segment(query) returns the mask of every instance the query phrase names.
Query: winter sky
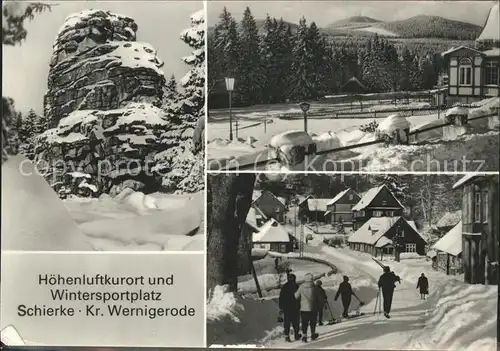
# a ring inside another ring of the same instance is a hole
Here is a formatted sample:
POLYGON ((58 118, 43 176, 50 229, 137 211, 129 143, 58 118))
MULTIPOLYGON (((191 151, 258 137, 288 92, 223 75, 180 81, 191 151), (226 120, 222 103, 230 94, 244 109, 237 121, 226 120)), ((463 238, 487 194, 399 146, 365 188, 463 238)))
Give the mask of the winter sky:
POLYGON ((271 17, 282 18, 287 22, 298 23, 301 17, 305 16, 308 21, 315 21, 318 26, 326 26, 332 22, 353 16, 365 16, 385 21, 398 20, 404 19, 418 15, 433 15, 467 22, 483 26, 489 11, 495 1, 451 1, 445 2, 429 1, 301 1, 259 1, 207 1, 207 22, 210 27, 218 21, 218 17, 225 6, 237 20, 241 19, 245 8, 249 6, 255 18, 264 19, 268 13, 271 17))
POLYGON ((3 62, 2 95, 12 97, 15 101, 16 109, 25 113, 32 108, 38 113, 43 113, 43 97, 47 88, 47 78, 53 43, 57 33, 68 15, 88 9, 98 9, 107 10, 132 17, 138 25, 137 41, 149 43, 158 50, 158 55, 166 63, 162 69, 167 77, 174 73, 178 81, 189 70, 188 66, 181 61, 182 57, 190 54, 191 48, 180 39, 181 32, 190 27, 190 15, 204 8, 202 1, 187 1, 182 1, 58 1, 53 1, 58 5, 53 7, 51 12, 45 12, 36 16, 32 22, 28 22, 26 27, 28 34, 25 42, 15 47, 3 45, 3 62))

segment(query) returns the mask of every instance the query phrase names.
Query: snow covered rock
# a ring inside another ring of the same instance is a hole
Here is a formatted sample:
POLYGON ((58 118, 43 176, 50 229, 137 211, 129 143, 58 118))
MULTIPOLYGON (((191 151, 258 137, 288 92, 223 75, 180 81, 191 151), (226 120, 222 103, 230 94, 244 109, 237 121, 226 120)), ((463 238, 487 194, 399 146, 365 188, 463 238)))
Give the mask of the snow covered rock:
POLYGON ((288 167, 292 167, 301 164, 304 160, 306 155, 310 155, 316 153, 316 145, 312 137, 307 133, 303 131, 287 131, 274 136, 270 141, 269 145, 276 155, 282 165, 288 167))
POLYGON ((409 142, 409 138, 408 134, 411 126, 407 119, 403 116, 397 113, 389 116, 380 122, 375 132, 377 139, 384 139, 388 142, 391 142, 397 144, 406 144, 409 142))
POLYGON ((55 39, 48 78, 48 90, 44 99, 45 116, 50 120, 50 127, 55 127, 60 120, 76 110, 95 109, 104 110, 121 108, 130 101, 160 101, 162 94, 162 86, 166 83, 161 69, 163 62, 156 54, 156 50, 148 44, 136 42, 137 25, 132 18, 100 10, 89 10, 68 16, 55 39))

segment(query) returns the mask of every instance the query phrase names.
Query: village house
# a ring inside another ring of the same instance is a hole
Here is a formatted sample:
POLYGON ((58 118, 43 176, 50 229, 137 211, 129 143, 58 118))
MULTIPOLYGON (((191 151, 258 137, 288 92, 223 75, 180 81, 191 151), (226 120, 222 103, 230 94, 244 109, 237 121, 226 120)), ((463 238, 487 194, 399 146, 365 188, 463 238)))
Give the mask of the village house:
POLYGON ((435 259, 433 263, 433 268, 443 272, 448 275, 462 274, 462 262, 461 258, 462 250, 462 223, 458 222, 442 237, 430 248, 435 252, 435 259))
POLYGON ((280 223, 284 223, 286 219, 285 217, 287 209, 285 200, 276 196, 271 192, 267 190, 263 190, 253 201, 252 206, 256 207, 266 218, 272 218, 276 219, 280 223))
POLYGON ((402 216, 404 207, 385 185, 369 189, 362 197, 360 201, 352 208, 353 214, 353 230, 357 230, 372 217, 393 217, 402 216))
POLYGON ((327 210, 327 203, 331 201, 331 199, 319 199, 309 196, 300 203, 299 204, 299 214, 300 218, 304 220, 308 223, 312 222, 321 223, 325 223, 325 213, 327 210))
POLYGON ((283 253, 293 252, 295 242, 295 238, 290 234, 286 231, 284 227, 274 219, 271 219, 261 227, 258 232, 254 233, 252 238, 253 248, 265 249, 265 250, 283 253))
POLYGON ((495 97, 500 96, 500 87, 499 83, 500 69, 500 43, 499 12, 499 3, 497 2, 490 11, 485 25, 481 34, 476 40, 475 48, 461 46, 454 48, 442 53, 447 70, 448 81, 447 82, 447 105, 450 106, 457 102, 462 103, 469 103, 490 97, 495 97))
POLYGON ((399 253, 415 253, 421 255, 425 254, 426 241, 418 232, 414 222, 408 221, 402 217, 396 217, 375 217, 371 218, 365 223, 349 237, 348 241, 350 249, 363 252, 369 253, 375 256, 394 255, 395 245, 399 243, 399 253), (398 234, 398 242, 394 243, 393 240, 396 234, 398 234))
POLYGON ((333 225, 342 223, 345 227, 352 227, 353 223, 353 215, 352 208, 360 201, 361 197, 353 189, 349 188, 337 194, 332 200, 327 203, 326 209, 325 216, 327 222, 333 225))
POLYGON ((461 228, 462 240, 462 259, 465 282, 473 284, 498 284, 499 240, 499 228, 498 224, 499 202, 499 195, 498 197, 499 186, 498 175, 488 175, 468 174, 458 181, 453 187, 453 189, 462 189, 462 224, 461 228))

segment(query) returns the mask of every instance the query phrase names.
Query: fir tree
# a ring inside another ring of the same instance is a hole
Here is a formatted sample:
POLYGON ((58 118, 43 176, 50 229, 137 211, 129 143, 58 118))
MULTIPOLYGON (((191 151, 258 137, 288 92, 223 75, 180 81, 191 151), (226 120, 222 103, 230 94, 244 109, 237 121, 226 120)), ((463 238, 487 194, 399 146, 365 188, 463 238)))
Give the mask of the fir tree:
POLYGON ((238 72, 238 89, 240 100, 244 105, 259 103, 262 84, 260 55, 259 52, 259 38, 257 25, 255 20, 251 13, 250 9, 248 6, 245 10, 241 24, 239 38, 241 51, 240 55, 240 60, 238 72))

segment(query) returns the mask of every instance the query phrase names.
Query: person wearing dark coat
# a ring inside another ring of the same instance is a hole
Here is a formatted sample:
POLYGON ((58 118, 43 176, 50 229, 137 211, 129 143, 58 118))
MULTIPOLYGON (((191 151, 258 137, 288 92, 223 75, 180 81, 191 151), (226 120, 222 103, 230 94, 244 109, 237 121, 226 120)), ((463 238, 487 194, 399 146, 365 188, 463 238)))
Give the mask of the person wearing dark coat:
POLYGON ((401 283, 401 278, 393 273, 388 266, 384 267, 384 273, 380 277, 378 283, 379 289, 382 289, 384 311, 384 315, 386 318, 390 318, 390 314, 392 303, 393 295, 395 287, 395 283, 397 282, 401 283))
POLYGON ((349 278, 346 276, 343 277, 343 281, 344 282, 340 283, 339 288, 335 296, 334 300, 337 301, 340 294, 343 306, 343 311, 342 315, 344 318, 348 318, 349 307, 351 302, 351 297, 354 295, 357 299, 357 297, 353 291, 352 288, 351 284, 349 282, 349 278))
POLYGON ((280 292, 279 299, 279 309, 283 312, 284 328, 285 340, 289 342, 291 341, 289 336, 290 332, 290 327, 293 326, 295 340, 299 340, 301 338, 301 334, 299 333, 300 307, 300 302, 294 296, 299 287, 296 281, 296 276, 293 274, 289 274, 287 283, 284 284, 280 292))
POLYGON ((326 307, 327 299, 327 295, 325 291, 322 287, 322 282, 323 281, 319 280, 316 283, 316 287, 318 294, 317 318, 318 324, 318 325, 322 326, 323 324, 323 311, 326 307))
POLYGON ((420 290, 421 298, 421 299, 425 300, 425 295, 429 294, 428 288, 429 290, 429 285, 427 277, 422 273, 418 280, 417 286, 416 288, 420 290))

